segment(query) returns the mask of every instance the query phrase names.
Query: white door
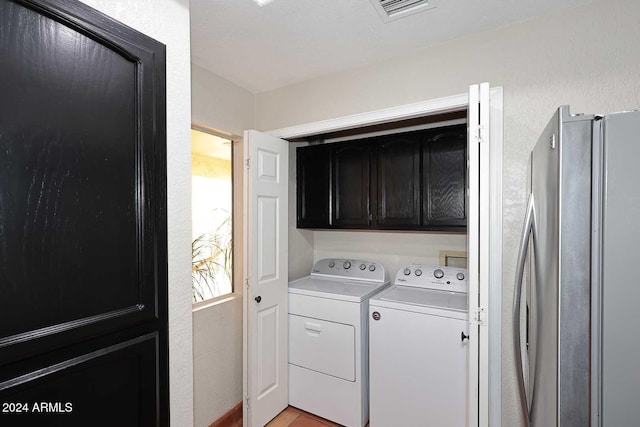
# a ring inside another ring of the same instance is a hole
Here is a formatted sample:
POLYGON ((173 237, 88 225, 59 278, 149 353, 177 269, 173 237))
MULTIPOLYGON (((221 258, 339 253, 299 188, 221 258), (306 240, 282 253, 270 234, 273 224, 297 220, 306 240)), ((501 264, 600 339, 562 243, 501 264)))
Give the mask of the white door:
POLYGON ((243 411, 243 426, 248 427, 262 427, 288 405, 288 349, 287 334, 288 238, 287 232, 288 220, 288 143, 283 140, 252 130, 244 133, 244 152, 246 157, 245 192, 245 261, 244 320, 243 324, 244 346, 244 389, 245 403, 243 411))
POLYGON ((489 118, 490 104, 489 83, 470 86, 469 93, 468 124, 468 189, 469 193, 468 232, 468 270, 469 296, 468 300, 469 318, 469 353, 468 362, 469 386, 467 391, 469 404, 468 427, 484 426, 488 425, 488 351, 489 347, 488 334, 488 314, 490 243, 489 235, 490 213, 489 195, 490 181, 489 146, 490 140, 489 131, 490 125, 489 118))

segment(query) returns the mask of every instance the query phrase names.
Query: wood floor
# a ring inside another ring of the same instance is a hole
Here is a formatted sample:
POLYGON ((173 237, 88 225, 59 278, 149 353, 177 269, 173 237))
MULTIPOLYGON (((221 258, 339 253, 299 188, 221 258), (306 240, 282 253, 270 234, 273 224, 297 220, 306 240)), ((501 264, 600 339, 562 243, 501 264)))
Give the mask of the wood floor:
POLYGON ((340 425, 293 407, 289 406, 265 426, 268 427, 325 427, 330 426, 335 427, 339 427, 340 425))

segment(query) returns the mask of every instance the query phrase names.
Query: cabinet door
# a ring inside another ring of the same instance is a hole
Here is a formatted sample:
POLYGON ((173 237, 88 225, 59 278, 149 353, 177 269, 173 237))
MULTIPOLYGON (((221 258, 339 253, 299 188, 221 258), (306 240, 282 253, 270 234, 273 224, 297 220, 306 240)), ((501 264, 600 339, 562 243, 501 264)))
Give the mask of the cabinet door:
POLYGON ((317 145, 313 146, 300 147, 296 150, 297 180, 296 194, 297 200, 297 228, 324 228, 330 225, 330 219, 331 164, 331 147, 327 145, 317 145))
POLYGON ((375 144, 376 154, 376 167, 377 187, 375 192, 377 201, 377 226, 381 228, 414 228, 420 225, 420 142, 416 133, 412 134, 394 135, 380 138, 375 144))
POLYGON ((466 125, 460 125, 440 129, 432 133, 428 133, 423 144, 423 227, 434 229, 443 229, 464 231, 466 227, 466 198, 465 194, 466 176, 466 125))
POLYGON ((346 228, 357 228, 368 227, 370 223, 369 214, 369 155, 370 151, 368 141, 334 144, 333 157, 333 209, 332 216, 334 226, 346 228))

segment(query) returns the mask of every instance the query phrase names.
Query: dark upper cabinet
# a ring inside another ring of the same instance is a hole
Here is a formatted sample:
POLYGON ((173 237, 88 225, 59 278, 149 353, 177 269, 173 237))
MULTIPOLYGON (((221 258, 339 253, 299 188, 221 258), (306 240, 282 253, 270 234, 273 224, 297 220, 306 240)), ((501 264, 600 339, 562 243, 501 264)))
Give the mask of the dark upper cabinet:
POLYGON ((381 228, 416 227, 420 226, 421 203, 420 174, 420 141, 416 133, 393 135, 377 138, 373 145, 374 154, 375 180, 375 211, 376 215, 374 219, 377 226, 381 228))
POLYGON ((446 227, 451 228, 458 227, 466 229, 466 199, 465 195, 466 181, 466 125, 448 127, 425 135, 423 146, 423 204, 423 225, 427 227, 446 227))
POLYGON ((297 186, 296 190, 297 200, 297 227, 302 228, 316 228, 329 227, 331 219, 330 215, 331 173, 331 146, 325 144, 297 148, 297 186))
POLYGON ((395 134, 346 142, 300 147, 297 151, 297 223, 299 228, 332 228, 416 230, 466 232, 466 124, 395 134))
POLYGON ((346 143, 332 144, 333 149, 332 172, 332 189, 333 193, 332 208, 332 225, 347 228, 357 228, 368 227, 370 223, 369 204, 370 197, 369 188, 369 179, 370 149, 368 141, 359 141, 346 143))

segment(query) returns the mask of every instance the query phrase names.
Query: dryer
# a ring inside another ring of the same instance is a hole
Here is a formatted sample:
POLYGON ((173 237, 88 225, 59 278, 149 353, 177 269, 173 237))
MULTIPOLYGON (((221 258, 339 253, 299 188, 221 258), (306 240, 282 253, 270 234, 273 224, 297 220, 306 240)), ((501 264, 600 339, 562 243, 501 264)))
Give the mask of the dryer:
POLYGON ((369 306, 370 318, 369 341, 370 349, 370 422, 372 427, 418 426, 467 426, 467 403, 468 318, 466 270, 448 267, 430 267, 419 265, 411 265, 398 271, 394 285, 370 299, 369 306))
POLYGON ((388 274, 380 263, 360 260, 331 258, 320 260, 315 264, 309 276, 289 282, 289 404, 293 406, 348 427, 363 427, 369 419, 368 390, 368 304, 369 298, 389 285, 388 274))

